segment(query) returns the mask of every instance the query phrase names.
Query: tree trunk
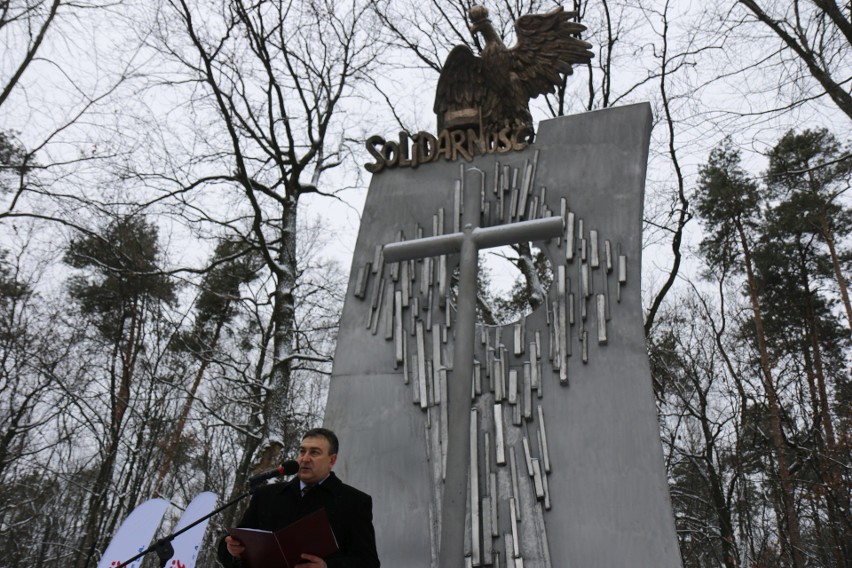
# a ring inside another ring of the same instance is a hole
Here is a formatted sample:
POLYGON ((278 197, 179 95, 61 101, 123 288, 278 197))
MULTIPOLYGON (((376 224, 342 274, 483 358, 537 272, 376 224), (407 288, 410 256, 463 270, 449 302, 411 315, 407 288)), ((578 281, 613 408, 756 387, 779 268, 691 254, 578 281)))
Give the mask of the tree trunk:
POLYGON ((771 370, 762 314, 757 291, 757 285, 752 266, 750 249, 744 228, 738 220, 736 224, 744 257, 744 264, 747 274, 750 300, 754 316, 756 337, 758 346, 761 368, 768 401, 773 444, 779 477, 785 526, 790 546, 791 564, 793 568, 805 568, 804 558, 802 553, 799 523, 794 497, 794 489, 786 457, 781 422, 781 407, 771 370))
POLYGON ((838 511, 838 504, 848 502, 848 499, 844 500, 845 489, 834 464, 834 457, 836 453, 836 441, 828 402, 819 336, 819 328, 811 300, 810 287, 805 273, 803 271, 803 284, 807 298, 805 307, 807 323, 810 329, 808 333, 813 362, 813 373, 808 373, 809 385, 814 403, 814 417, 817 435, 815 446, 819 471, 819 477, 823 480, 825 492, 825 507, 829 520, 829 531, 834 544, 832 551, 836 566, 845 566, 844 557, 847 551, 848 545, 844 534, 848 535, 841 524, 842 510, 838 511), (822 435, 818 434, 822 427, 822 435))
MULTIPOLYGON (((276 284, 272 317, 273 331, 273 356, 270 377, 271 392, 266 407, 267 417, 262 450, 280 444, 279 451, 287 446, 295 433, 292 413, 293 407, 291 396, 291 376, 294 341, 295 315, 294 289, 297 285, 296 238, 297 208, 297 198, 291 194, 285 205, 282 205, 280 250, 277 259, 276 284)), ((266 456, 263 461, 278 461, 280 457, 266 456)))
POLYGON ((846 279, 843 275, 839 258, 836 249, 833 233, 829 227, 827 219, 823 216, 821 219, 821 224, 820 231, 829 249, 833 270, 835 275, 835 279, 838 285, 847 316, 847 324, 852 330, 852 301, 851 303, 846 279))
POLYGON ((117 354, 121 364, 119 385, 111 394, 113 409, 109 431, 109 440, 104 460, 99 468, 97 477, 91 492, 92 494, 84 526, 84 534, 75 564, 75 568, 86 568, 94 557, 100 534, 98 520, 103 514, 119 448, 123 420, 129 405, 130 390, 133 374, 132 364, 135 359, 137 328, 141 323, 141 318, 137 317, 136 303, 134 302, 130 317, 130 323, 127 343, 123 353, 117 354))
POLYGON ((515 264, 524 277, 526 284, 526 289, 529 307, 532 311, 536 310, 546 299, 546 290, 544 290, 538 273, 536 269, 531 246, 527 242, 516 245, 516 251, 519 256, 515 264))
POLYGON ((705 442, 705 448, 703 457, 707 470, 708 489, 719 527, 719 537, 722 543, 723 555, 723 561, 726 568, 739 568, 738 555, 730 508, 726 499, 721 476, 714 463, 715 449, 715 441, 707 413, 708 403, 706 393, 695 380, 695 384, 700 402, 700 416, 702 432, 705 442))
MULTIPOLYGON (((206 370, 210 363, 209 354, 205 354, 193 381, 170 439, 164 451, 164 459, 153 487, 153 494, 159 494, 163 480, 169 471, 179 444, 200 383, 206 370)), ((224 318, 218 318, 211 343, 210 349, 214 349, 218 342, 224 324, 224 318)))
POLYGON ((86 568, 94 556, 99 534, 99 519, 104 508, 117 454, 117 440, 112 440, 107 454, 99 469, 95 482, 91 490, 92 497, 90 499, 85 523, 83 527, 84 533, 75 563, 75 568, 86 568))
MULTIPOLYGON (((675 120, 672 115, 670 101, 666 85, 669 76, 668 67, 668 19, 666 15, 663 36, 664 40, 662 58, 660 78, 660 90, 668 135, 668 153, 674 170, 677 186, 677 222, 671 239, 672 264, 667 273, 665 281, 656 294, 645 316, 644 328, 645 338, 649 338, 658 312, 665 298, 673 286, 678 276, 682 258, 682 243, 686 225, 691 220, 690 203, 685 190, 685 182, 678 156, 675 140, 675 120)), ((675 210, 671 212, 674 218, 675 210)))

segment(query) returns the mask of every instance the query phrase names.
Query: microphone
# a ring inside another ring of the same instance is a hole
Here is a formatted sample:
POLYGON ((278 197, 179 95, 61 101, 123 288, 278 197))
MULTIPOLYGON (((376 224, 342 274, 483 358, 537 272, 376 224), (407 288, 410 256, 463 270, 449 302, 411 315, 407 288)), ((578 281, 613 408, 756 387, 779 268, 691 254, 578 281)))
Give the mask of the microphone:
POLYGON ((278 468, 250 477, 248 482, 251 487, 254 487, 264 481, 278 477, 296 474, 299 470, 300 467, 297 461, 293 460, 285 460, 278 468))

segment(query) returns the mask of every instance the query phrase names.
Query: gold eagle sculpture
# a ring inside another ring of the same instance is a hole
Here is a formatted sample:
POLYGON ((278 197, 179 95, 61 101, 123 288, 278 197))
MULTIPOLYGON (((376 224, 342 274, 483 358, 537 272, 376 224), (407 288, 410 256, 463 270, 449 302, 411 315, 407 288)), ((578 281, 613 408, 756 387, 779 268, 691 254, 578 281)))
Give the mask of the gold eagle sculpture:
POLYGON ((557 7, 547 13, 524 15, 515 21, 516 45, 508 49, 492 25, 486 7, 475 5, 469 11, 471 34, 481 34, 484 40, 481 56, 476 56, 467 45, 457 45, 447 57, 438 82, 434 107, 437 118, 438 131, 474 128, 483 136, 509 129, 529 141, 533 138, 532 119, 529 109, 529 100, 545 93, 553 93, 564 75, 573 74, 573 64, 588 64, 593 56, 590 44, 578 38, 577 34, 585 30, 585 26, 571 20, 576 14, 557 7))

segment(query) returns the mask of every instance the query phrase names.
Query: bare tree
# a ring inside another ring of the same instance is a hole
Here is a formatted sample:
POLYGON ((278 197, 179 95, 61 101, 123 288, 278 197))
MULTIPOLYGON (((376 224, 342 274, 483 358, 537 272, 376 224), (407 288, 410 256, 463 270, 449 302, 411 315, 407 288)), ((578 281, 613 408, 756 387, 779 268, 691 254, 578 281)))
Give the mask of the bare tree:
POLYGON ((62 0, 44 0, 32 2, 23 1, 5 2, 0 6, 0 33, 18 39, 19 48, 16 54, 17 60, 9 66, 9 74, 0 86, 0 108, 5 103, 12 91, 18 84, 22 76, 33 61, 43 42, 48 30, 54 21, 62 0))
POLYGON ((723 565, 729 568, 740 567, 739 539, 735 532, 736 490, 741 472, 737 468, 737 460, 730 460, 736 435, 738 405, 719 405, 715 402, 728 396, 728 377, 724 359, 716 348, 712 318, 705 303, 693 296, 682 299, 663 314, 663 321, 649 342, 661 418, 661 428, 669 460, 668 467, 672 481, 672 494, 681 537, 681 551, 688 565, 723 565))
POLYGON ((53 227, 68 226, 86 233, 86 221, 78 212, 103 209, 109 200, 96 181, 101 169, 120 155, 119 146, 104 142, 112 137, 108 104, 127 95, 122 89, 135 78, 137 45, 121 34, 116 13, 111 10, 115 0, 14 0, 0 3, 0 29, 4 50, 0 74, 0 220, 6 228, 15 223, 34 223, 53 227))
POLYGON ((294 433, 289 414, 293 407, 292 370, 307 355, 296 349, 295 294, 300 273, 297 251, 298 201, 307 194, 335 195, 337 188, 322 189, 321 182, 326 172, 342 164, 346 153, 338 114, 357 82, 364 81, 375 64, 375 50, 371 35, 369 3, 352 0, 344 4, 329 1, 267 3, 171 0, 156 14, 155 47, 176 69, 171 80, 192 83, 193 91, 189 109, 213 121, 203 152, 191 156, 180 176, 181 186, 199 191, 220 186, 239 193, 243 202, 236 207, 251 222, 249 240, 255 244, 274 280, 271 327, 273 345, 266 382, 272 394, 263 423, 263 462, 273 462, 294 433))
POLYGON ((748 10, 756 22, 765 27, 782 43, 783 48, 779 55, 795 83, 803 82, 807 75, 816 80, 822 90, 848 117, 852 118, 852 96, 849 92, 849 61, 852 56, 852 22, 848 8, 839 6, 834 0, 795 0, 783 3, 774 2, 762 5, 757 0, 738 0, 740 4, 748 10))
MULTIPOLYGON (((39 309, 40 298, 34 288, 36 283, 27 273, 32 267, 25 267, 23 250, 12 258, 8 250, 0 249, 0 397, 3 401, 0 411, 0 483, 9 483, 7 472, 17 469, 27 456, 39 453, 47 440, 38 435, 42 428, 62 412, 61 408, 49 408, 50 402, 63 391, 48 370, 57 363, 55 357, 64 354, 63 350, 50 348, 56 339, 46 318, 46 312, 39 309)), ((3 503, 0 508, 8 507, 12 503, 3 503)))

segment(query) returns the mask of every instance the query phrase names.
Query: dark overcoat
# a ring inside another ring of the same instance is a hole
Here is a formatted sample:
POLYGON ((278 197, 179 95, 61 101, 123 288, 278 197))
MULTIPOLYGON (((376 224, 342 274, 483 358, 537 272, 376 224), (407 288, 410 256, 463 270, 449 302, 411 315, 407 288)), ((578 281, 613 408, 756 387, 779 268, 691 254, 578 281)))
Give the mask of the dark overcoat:
MULTIPOLYGON (((276 531, 321 508, 325 508, 339 547, 339 551, 324 559, 330 568, 379 568, 380 564, 375 543, 375 534, 372 522, 372 501, 371 496, 343 483, 332 471, 327 479, 311 489, 302 498, 298 476, 286 483, 277 483, 264 486, 255 492, 238 527, 276 531)), ((220 562, 227 568, 239 568, 241 563, 230 555, 222 538, 219 544, 218 555, 220 562)))

